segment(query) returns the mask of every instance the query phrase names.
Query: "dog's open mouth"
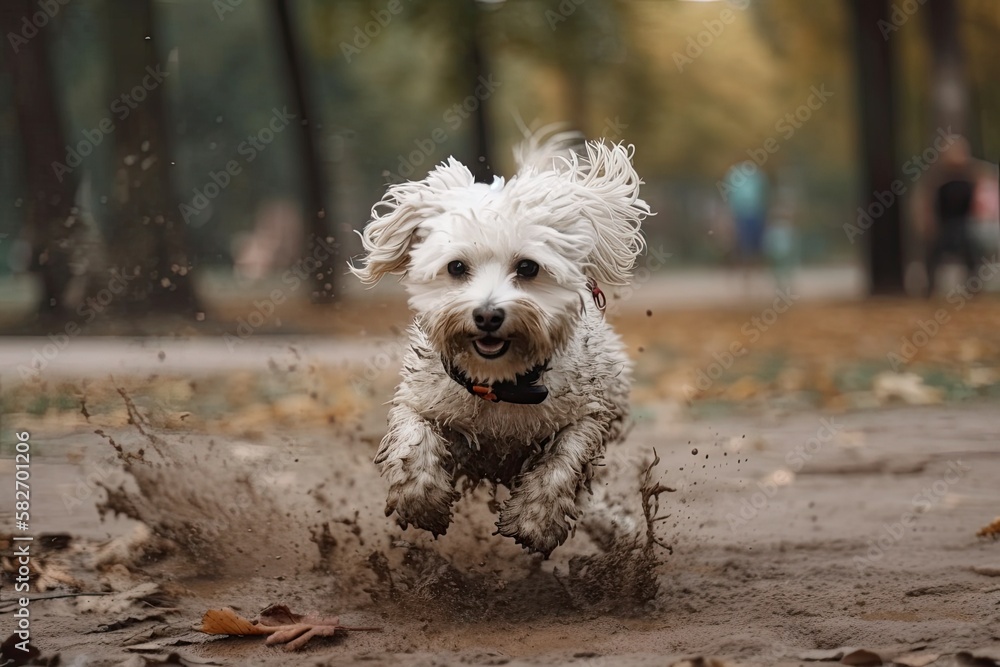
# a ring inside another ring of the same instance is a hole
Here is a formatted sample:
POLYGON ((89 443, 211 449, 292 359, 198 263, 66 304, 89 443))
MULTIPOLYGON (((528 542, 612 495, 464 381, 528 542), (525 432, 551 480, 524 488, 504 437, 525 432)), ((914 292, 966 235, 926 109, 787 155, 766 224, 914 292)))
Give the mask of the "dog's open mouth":
POLYGON ((479 355, 488 359, 494 359, 503 356, 508 350, 510 346, 510 340, 506 340, 489 336, 474 340, 473 345, 479 355))

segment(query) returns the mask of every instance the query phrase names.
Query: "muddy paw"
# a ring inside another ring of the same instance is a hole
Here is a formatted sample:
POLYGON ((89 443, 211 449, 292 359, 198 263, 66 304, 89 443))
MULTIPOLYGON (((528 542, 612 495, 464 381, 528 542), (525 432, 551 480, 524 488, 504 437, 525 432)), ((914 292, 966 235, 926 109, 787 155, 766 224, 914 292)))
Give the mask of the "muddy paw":
POLYGON ((547 558, 553 550, 565 541, 569 533, 570 525, 566 517, 572 513, 556 508, 539 508, 526 505, 516 497, 511 497, 501 511, 497 526, 499 534, 513 538, 515 542, 532 552, 541 553, 547 558))
POLYGON ((385 511, 387 517, 395 512, 397 516, 396 522, 404 529, 410 524, 436 535, 444 535, 452 519, 451 505, 458 497, 458 492, 450 488, 445 489, 427 486, 422 487, 415 485, 401 485, 390 488, 385 511))

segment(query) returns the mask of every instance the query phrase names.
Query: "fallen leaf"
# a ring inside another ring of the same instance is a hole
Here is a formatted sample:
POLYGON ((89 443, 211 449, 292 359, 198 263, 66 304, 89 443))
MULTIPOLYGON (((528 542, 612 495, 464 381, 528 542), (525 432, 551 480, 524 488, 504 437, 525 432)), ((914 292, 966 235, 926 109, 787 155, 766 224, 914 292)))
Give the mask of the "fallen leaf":
POLYGON ((209 634, 221 634, 243 636, 271 635, 265 640, 266 645, 285 644, 286 650, 293 651, 300 649, 314 637, 333 637, 337 632, 358 631, 380 631, 382 628, 358 627, 348 627, 339 625, 339 617, 323 617, 294 614, 286 605, 271 605, 260 613, 257 620, 251 621, 240 616, 231 608, 207 611, 203 617, 199 631, 209 634))
POLYGON ((847 652, 855 649, 838 648, 830 650, 814 650, 808 651, 799 655, 799 659, 807 661, 839 661, 847 652))
POLYGON ((987 667, 1000 665, 1000 645, 992 645, 994 646, 985 647, 970 651, 963 651, 956 654, 956 657, 961 665, 967 665, 975 667, 987 667))
POLYGON ((981 575, 992 577, 996 577, 1000 576, 1000 566, 974 566, 970 569, 974 572, 981 575))
POLYGON ((884 664, 882 658, 876 653, 872 651, 864 649, 857 649, 848 652, 841 660, 841 664, 850 665, 857 667, 861 667, 880 666, 884 664))
POLYGON ((907 405, 925 405, 942 402, 943 396, 942 390, 926 386, 922 377, 914 373, 898 373, 887 371, 878 374, 873 379, 873 392, 881 404, 885 404, 898 399, 907 405))
POLYGON ((988 525, 984 527, 977 532, 977 535, 983 537, 992 537, 996 538, 1000 537, 1000 517, 998 517, 988 525))
MULTIPOLYGON (((307 622, 322 624, 325 622, 321 619, 310 619, 309 617, 294 613, 285 605, 277 604, 273 604, 261 611, 258 616, 259 623, 266 626, 276 626, 289 625, 307 622)), ((326 619, 330 622, 328 624, 338 625, 338 619, 326 619)))
POLYGON ((893 663, 902 667, 926 667, 939 659, 940 654, 926 654, 910 653, 895 658, 893 663))
POLYGON ((262 627, 240 616, 232 608, 224 608, 219 610, 207 610, 203 616, 202 625, 198 630, 207 634, 221 634, 245 636, 250 635, 263 635, 272 633, 273 629, 262 627))

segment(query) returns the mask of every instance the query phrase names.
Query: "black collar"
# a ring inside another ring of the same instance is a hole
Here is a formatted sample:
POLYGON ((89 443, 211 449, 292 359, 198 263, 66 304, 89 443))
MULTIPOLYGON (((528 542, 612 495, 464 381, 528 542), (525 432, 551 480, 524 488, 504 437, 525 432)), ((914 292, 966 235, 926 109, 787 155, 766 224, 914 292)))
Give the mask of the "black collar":
POLYGON ((543 402, 548 397, 548 389, 543 385, 535 385, 543 371, 547 370, 547 362, 537 365, 524 374, 517 375, 514 381, 502 381, 490 385, 476 384, 463 373, 449 364, 442 357, 442 362, 447 373, 455 382, 465 387, 470 394, 491 402, 503 402, 533 405, 543 402))

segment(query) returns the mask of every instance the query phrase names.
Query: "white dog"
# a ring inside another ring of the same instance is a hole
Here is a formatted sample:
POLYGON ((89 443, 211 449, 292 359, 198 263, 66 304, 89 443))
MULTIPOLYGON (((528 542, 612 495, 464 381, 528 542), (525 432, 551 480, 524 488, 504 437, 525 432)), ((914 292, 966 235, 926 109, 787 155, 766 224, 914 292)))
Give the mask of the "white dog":
POLYGON ((469 170, 453 158, 433 169, 424 180, 393 185, 375 208, 362 237, 366 255, 363 266, 351 269, 364 283, 374 283, 387 273, 402 274, 416 317, 410 329, 411 344, 388 418, 388 431, 374 460, 389 483, 386 516, 395 512, 402 527, 412 524, 436 535, 446 533, 461 477, 470 489, 483 480, 506 486, 511 494, 499 512, 498 532, 545 556, 565 541, 576 517, 578 496, 587 489, 607 444, 621 438, 628 413, 630 363, 623 345, 603 316, 604 296, 598 284, 625 285, 644 243, 639 226, 650 209, 639 197, 640 180, 631 163, 633 148, 590 141, 578 152, 569 151, 565 132, 542 143, 532 138, 518 152, 519 172, 506 183, 498 176, 492 184, 476 183, 469 170))

